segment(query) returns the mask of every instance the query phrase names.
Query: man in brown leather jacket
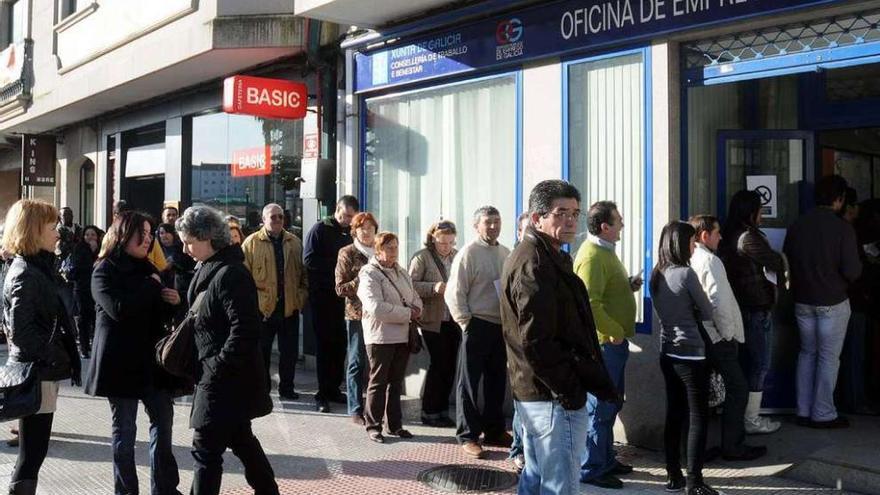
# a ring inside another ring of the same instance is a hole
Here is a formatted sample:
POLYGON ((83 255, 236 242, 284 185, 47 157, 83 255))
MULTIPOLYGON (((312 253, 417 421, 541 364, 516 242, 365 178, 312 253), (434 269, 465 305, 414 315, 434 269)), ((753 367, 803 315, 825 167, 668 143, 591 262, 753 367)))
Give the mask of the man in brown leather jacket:
POLYGON ((502 276, 501 312, 504 337, 507 347, 510 380, 517 412, 524 426, 526 466, 520 479, 519 493, 575 494, 579 492, 580 462, 585 451, 588 418, 585 405, 588 392, 602 400, 620 401, 602 360, 587 291, 582 281, 574 273, 570 256, 561 250, 563 244, 574 241, 580 213, 580 195, 577 189, 565 181, 549 180, 539 183, 531 192, 529 203, 531 222, 522 241, 506 261, 502 276))

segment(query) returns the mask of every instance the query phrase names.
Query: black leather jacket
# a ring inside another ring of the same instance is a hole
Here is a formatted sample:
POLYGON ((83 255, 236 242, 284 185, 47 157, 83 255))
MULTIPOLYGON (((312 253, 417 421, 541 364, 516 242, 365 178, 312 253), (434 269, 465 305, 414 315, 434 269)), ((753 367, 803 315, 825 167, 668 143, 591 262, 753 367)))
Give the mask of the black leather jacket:
POLYGON ((45 251, 33 256, 15 256, 7 272, 3 292, 3 311, 8 330, 9 360, 19 362, 37 362, 41 381, 54 381, 70 378, 74 373, 78 378, 81 364, 76 349, 70 305, 72 301, 62 296, 62 281, 54 270, 55 255, 45 251))
POLYGON ((769 310, 776 304, 777 288, 766 277, 764 273, 765 268, 776 273, 778 285, 785 286, 785 267, 782 255, 772 249, 766 237, 759 229, 748 226, 742 226, 723 239, 719 249, 719 256, 723 262, 736 299, 741 307, 750 310, 769 310))

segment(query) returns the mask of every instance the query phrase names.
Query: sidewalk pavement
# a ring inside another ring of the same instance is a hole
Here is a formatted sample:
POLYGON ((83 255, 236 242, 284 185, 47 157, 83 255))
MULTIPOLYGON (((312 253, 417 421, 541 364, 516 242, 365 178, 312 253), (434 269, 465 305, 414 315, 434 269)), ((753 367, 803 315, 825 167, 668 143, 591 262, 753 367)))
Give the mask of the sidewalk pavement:
MULTIPOLYGON (((383 446, 369 441, 363 428, 351 423, 342 404, 332 404, 333 414, 315 413, 312 395, 316 389, 316 379, 311 371, 297 370, 297 386, 303 397, 297 401, 281 401, 273 393, 274 413, 254 421, 254 430, 268 454, 283 494, 393 495, 440 494, 415 480, 420 471, 443 464, 478 464, 510 470, 505 449, 491 449, 487 460, 476 461, 462 456, 454 439, 454 430, 424 427, 418 421, 418 399, 404 401, 405 424, 416 436, 411 441, 392 439, 383 446)), ((105 399, 85 396, 80 389, 65 385, 61 391, 48 457, 41 471, 38 494, 113 494, 109 407, 105 399)), ((818 495, 842 492, 817 487, 774 476, 790 465, 782 463, 756 466, 715 464, 705 471, 705 478, 712 485, 730 495, 818 495)), ((635 465, 636 471, 625 478, 625 490, 604 490, 583 485, 581 493, 608 495, 664 493, 665 475, 661 453, 621 445, 619 454, 623 461, 635 465)), ((191 432, 188 428, 189 402, 179 399, 175 405, 174 450, 180 469, 180 492, 188 492, 192 477, 191 432)), ((141 493, 149 494, 148 423, 142 408, 139 415, 136 454, 141 493)), ((226 452, 222 493, 227 495, 252 493, 244 479, 242 466, 231 452, 226 452)), ((15 462, 17 449, 9 447, 3 442, 0 446, 0 490, 5 490, 15 462)), ((14 423, 6 423, 0 431, 0 438, 8 437, 8 428, 14 423)), ((516 493, 511 489, 501 493, 516 493)))

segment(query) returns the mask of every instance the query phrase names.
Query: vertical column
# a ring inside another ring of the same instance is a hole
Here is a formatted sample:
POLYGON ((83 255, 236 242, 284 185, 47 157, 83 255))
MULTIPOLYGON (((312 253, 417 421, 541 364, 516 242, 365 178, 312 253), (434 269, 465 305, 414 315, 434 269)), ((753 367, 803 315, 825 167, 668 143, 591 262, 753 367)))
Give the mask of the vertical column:
POLYGON ((524 211, 528 205, 528 196, 532 188, 541 180, 561 178, 562 174, 562 111, 562 70, 558 59, 549 59, 524 66, 522 74, 522 145, 522 203, 524 211))
POLYGON ((180 203, 182 197, 183 151, 183 117, 176 117, 166 120, 165 137, 165 155, 166 159, 165 170, 165 186, 164 201, 180 203))

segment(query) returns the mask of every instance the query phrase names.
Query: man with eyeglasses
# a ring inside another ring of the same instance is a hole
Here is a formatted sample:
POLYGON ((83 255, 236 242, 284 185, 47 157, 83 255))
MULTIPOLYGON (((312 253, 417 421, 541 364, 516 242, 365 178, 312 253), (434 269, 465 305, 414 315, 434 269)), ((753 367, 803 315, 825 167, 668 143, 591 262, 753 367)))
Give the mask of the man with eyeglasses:
POLYGON ((316 338, 316 367, 318 383, 318 390, 315 396, 315 404, 317 412, 330 413, 329 401, 347 405, 347 396, 340 391, 344 376, 344 368, 347 346, 347 331, 344 317, 345 307, 344 299, 338 296, 335 289, 335 272, 339 250, 353 242, 350 232, 350 225, 353 218, 359 211, 359 202, 355 197, 347 195, 341 197, 337 202, 334 214, 319 221, 310 229, 305 239, 304 252, 304 262, 308 275, 310 309, 312 317, 312 324, 316 338))
MULTIPOLYGON (((574 269, 587 288, 602 354, 610 377, 619 394, 623 397, 625 384, 625 368, 629 353, 629 339, 635 335, 636 302, 633 293, 640 289, 643 282, 640 275, 630 276, 614 251, 624 224, 616 204, 610 201, 600 201, 593 204, 588 211, 588 237, 579 249, 574 264, 574 269)), ((589 420, 586 454, 581 467, 581 481, 599 487, 616 489, 624 487, 617 475, 632 473, 632 467, 618 462, 613 445, 613 429, 621 404, 599 400, 595 395, 589 395, 587 405, 589 420)))
POLYGON ((279 381, 278 390, 280 398, 287 400, 296 400, 299 396, 294 387, 295 369, 299 351, 299 317, 307 298, 308 285, 302 261, 303 246, 299 238, 283 229, 283 211, 280 205, 271 203, 264 207, 262 213, 263 227, 246 238, 241 246, 245 256, 244 264, 251 272, 257 288, 259 308, 263 317, 263 327, 261 331, 261 344, 268 390, 271 390, 271 353, 276 334, 278 339, 279 359, 279 381))
POLYGON ((510 380, 517 414, 523 425, 525 454, 526 458, 518 489, 520 495, 556 494, 573 495, 579 493, 580 463, 587 441, 587 393, 595 394, 605 400, 616 401, 618 397, 603 364, 588 295, 583 283, 574 273, 571 258, 562 248, 575 240, 580 212, 580 192, 569 183, 559 180, 547 180, 536 185, 529 197, 530 222, 520 243, 505 263, 502 276, 501 307, 504 339, 507 347, 510 380))
POLYGON ((502 266, 510 251, 498 242, 501 226, 500 212, 493 206, 483 206, 475 211, 473 224, 478 237, 462 249, 454 259, 444 297, 451 316, 464 331, 459 353, 459 381, 456 394, 456 408, 457 438, 465 455, 475 458, 481 458, 485 455, 479 440, 482 434, 484 445, 510 447, 513 438, 506 431, 503 408, 506 386, 506 370, 507 362, 502 333, 499 294, 502 266), (483 411, 478 406, 478 394, 481 378, 483 383, 483 411))

